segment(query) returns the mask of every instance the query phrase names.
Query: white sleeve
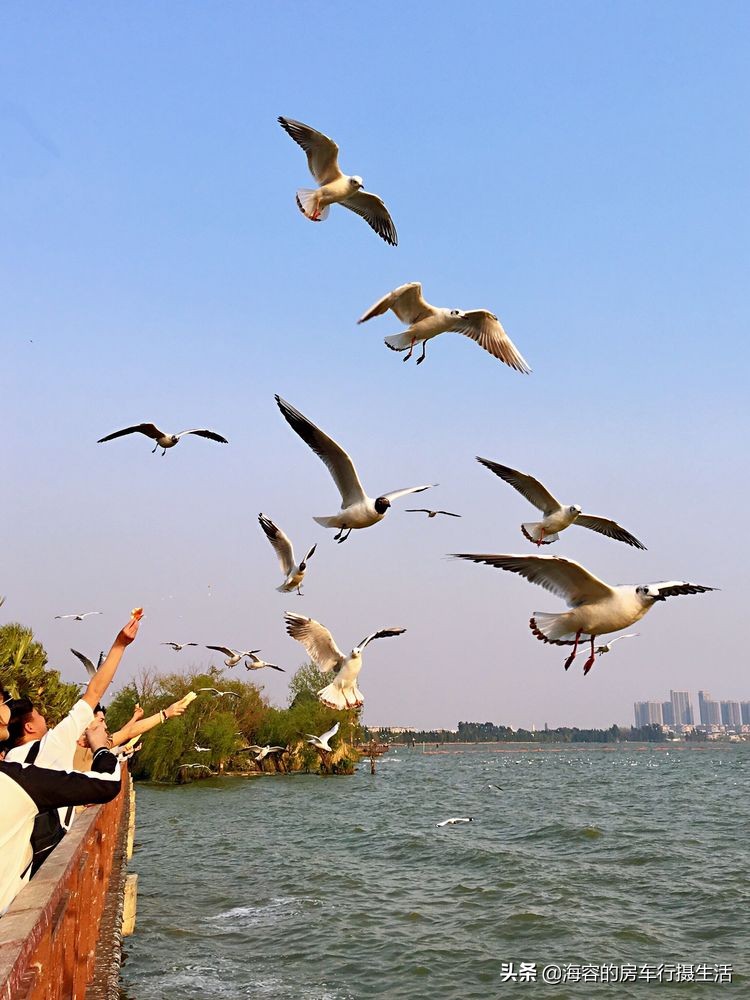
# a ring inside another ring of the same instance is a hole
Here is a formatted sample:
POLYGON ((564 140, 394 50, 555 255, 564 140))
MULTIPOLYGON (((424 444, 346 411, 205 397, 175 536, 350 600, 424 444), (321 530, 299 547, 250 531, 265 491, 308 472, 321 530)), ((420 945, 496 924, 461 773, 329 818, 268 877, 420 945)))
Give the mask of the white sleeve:
POLYGON ((64 770, 72 770, 77 741, 94 719, 93 709, 81 698, 73 707, 63 720, 41 738, 39 752, 35 761, 36 766, 64 770))

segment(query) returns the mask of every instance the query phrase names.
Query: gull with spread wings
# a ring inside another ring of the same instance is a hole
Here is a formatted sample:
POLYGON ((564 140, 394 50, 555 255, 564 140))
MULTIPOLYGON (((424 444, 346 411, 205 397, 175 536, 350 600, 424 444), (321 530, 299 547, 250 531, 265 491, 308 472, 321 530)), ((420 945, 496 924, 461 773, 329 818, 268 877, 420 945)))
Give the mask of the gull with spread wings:
POLYGON ((261 513, 258 519, 261 527, 277 555, 282 572, 285 578, 283 584, 275 589, 279 592, 286 593, 296 590, 301 597, 301 586, 307 567, 307 562, 315 552, 316 545, 313 545, 299 564, 296 563, 292 544, 288 536, 269 519, 261 513))
POLYGON ((96 443, 104 443, 120 437, 134 433, 140 433, 156 441, 151 453, 155 453, 160 446, 164 457, 166 450, 175 446, 183 436, 192 434, 222 443, 228 443, 227 439, 213 431, 205 429, 194 429, 184 430, 176 434, 171 434, 163 432, 152 423, 142 423, 112 433, 100 439, 96 443))
POLYGON ((234 649, 217 645, 206 645, 206 648, 217 651, 225 655, 226 659, 224 660, 225 666, 230 668, 235 666, 244 658, 248 658, 259 652, 259 649, 247 651, 234 650, 234 649))
POLYGON ((339 709, 357 708, 364 703, 364 698, 356 683, 362 664, 362 653, 368 644, 375 639, 400 635, 405 632, 405 628, 387 628, 368 635, 346 655, 337 646, 329 630, 316 620, 287 611, 285 618, 288 634, 301 643, 319 670, 324 673, 334 670, 336 675, 332 683, 317 692, 319 699, 330 708, 339 709))
POLYGON ((408 361, 412 356, 415 344, 422 343, 422 352, 416 363, 421 364, 425 359, 427 342, 442 333, 453 332, 464 334, 493 356, 512 368, 524 374, 530 373, 531 369, 505 332, 497 316, 487 310, 463 310, 433 307, 422 297, 422 285, 418 282, 412 282, 398 287, 379 300, 358 321, 359 325, 390 310, 403 322, 408 324, 408 329, 402 333, 385 337, 385 344, 393 351, 409 351, 403 360, 408 361))
POLYGON ((95 667, 91 660, 82 653, 72 648, 70 650, 78 659, 83 665, 88 673, 89 677, 93 677, 101 666, 104 660, 104 651, 100 652, 97 665, 95 667))
POLYGON ((642 550, 647 548, 639 540, 616 522, 606 518, 582 513, 582 508, 577 505, 562 505, 547 489, 542 483, 530 475, 518 471, 490 460, 477 456, 477 461, 513 487, 542 512, 544 516, 542 521, 521 524, 521 531, 525 538, 539 546, 552 543, 558 540, 560 532, 572 524, 584 527, 642 550))
POLYGON ((245 663, 245 666, 248 671, 254 671, 266 668, 272 669, 281 672, 285 672, 285 669, 277 665, 265 661, 261 659, 255 654, 261 650, 256 650, 248 653, 248 657, 245 663))
POLYGON ((316 749, 327 752, 332 752, 332 748, 329 740, 339 732, 340 723, 337 721, 331 729, 318 736, 309 733, 305 734, 308 738, 306 742, 314 746, 316 749))
POLYGON ((313 517, 317 523, 327 528, 339 528, 334 540, 342 542, 347 539, 352 530, 366 528, 381 521, 390 507, 392 501, 408 494, 421 492, 436 484, 407 488, 384 494, 373 499, 365 493, 351 458, 343 448, 288 402, 276 394, 275 399, 283 415, 291 427, 324 463, 328 469, 341 495, 342 503, 340 513, 329 517, 313 517))
POLYGON ((712 591, 716 588, 679 581, 660 582, 647 584, 611 586, 599 579, 574 560, 556 556, 536 555, 453 553, 455 558, 481 563, 518 574, 565 600, 571 611, 559 613, 534 612, 530 622, 531 630, 539 640, 557 645, 573 645, 573 650, 564 665, 567 671, 577 654, 579 641, 583 635, 590 637, 590 654, 584 666, 584 674, 588 673, 594 663, 596 653, 594 642, 598 636, 622 630, 636 623, 659 601, 665 601, 668 597, 712 591))
POLYGON ((298 121, 280 116, 277 120, 283 129, 306 153, 310 172, 320 186, 316 189, 301 188, 296 193, 296 199, 299 209, 309 220, 319 222, 327 218, 330 204, 339 204, 363 218, 378 235, 389 244, 395 246, 398 242, 397 233, 392 219, 384 203, 377 195, 365 191, 362 177, 343 175, 338 163, 339 148, 334 141, 322 133, 298 121))
POLYGON ((67 614, 61 615, 55 615, 53 619, 69 619, 77 621, 83 621, 86 617, 94 615, 100 615, 104 613, 100 611, 91 611, 93 612, 67 614))

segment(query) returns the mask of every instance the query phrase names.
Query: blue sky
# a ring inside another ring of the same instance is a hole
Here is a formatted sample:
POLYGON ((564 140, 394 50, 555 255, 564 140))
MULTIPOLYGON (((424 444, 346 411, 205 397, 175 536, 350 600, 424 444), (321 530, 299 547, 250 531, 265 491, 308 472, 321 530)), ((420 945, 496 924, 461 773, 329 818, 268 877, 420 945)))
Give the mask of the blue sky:
MULTIPOLYGON (((0 95, 0 272, 3 399, 12 430, 5 447, 4 616, 31 625, 65 675, 79 677, 68 646, 96 654, 136 603, 147 609, 142 630, 121 671, 186 664, 158 643, 170 639, 262 647, 268 658, 294 669, 303 652, 282 630, 287 607, 325 622, 343 647, 383 624, 407 626, 405 637, 370 647, 361 679, 367 722, 451 726, 460 718, 523 724, 602 724, 630 719, 632 701, 707 685, 715 697, 750 697, 743 632, 748 553, 743 507, 747 491, 748 41, 749 12, 744 4, 648 3, 276 4, 132 3, 127 5, 7 3, 0 14, 3 53, 0 95), (721 587, 721 593, 669 601, 640 623, 641 638, 621 645, 588 676, 563 672, 560 652, 535 641, 526 625, 531 610, 562 610, 562 603, 517 577, 443 559, 449 551, 529 551, 517 527, 533 513, 520 496, 475 463, 476 454, 534 473, 565 500, 619 520, 649 546, 645 554, 575 528, 554 547, 613 583, 681 578, 721 587), (422 521, 396 504, 384 522, 337 547, 310 516, 335 512, 338 497, 324 467, 284 423, 272 400, 278 391, 348 448, 370 493, 437 481, 428 504, 463 513, 461 521, 422 521), (522 378, 458 335, 440 338, 418 370, 384 348, 381 338, 402 328, 392 315, 358 328, 355 319, 389 288, 416 279, 435 305, 494 310, 535 373, 522 378), (336 207, 322 226, 306 223, 294 204, 294 189, 311 185, 303 154, 275 122, 279 113, 310 123, 340 143, 342 167, 384 198, 399 230, 399 247, 389 248, 358 218, 336 207), (278 595, 276 561, 255 520, 263 510, 301 547, 319 541, 303 599, 278 595), (172 430, 206 425, 229 437, 229 447, 190 438, 162 459, 136 436, 97 447, 97 437, 141 420, 172 430), (54 613, 97 608, 106 614, 81 624, 54 622, 54 613)), ((285 677, 263 677, 272 699, 284 699, 285 677)))

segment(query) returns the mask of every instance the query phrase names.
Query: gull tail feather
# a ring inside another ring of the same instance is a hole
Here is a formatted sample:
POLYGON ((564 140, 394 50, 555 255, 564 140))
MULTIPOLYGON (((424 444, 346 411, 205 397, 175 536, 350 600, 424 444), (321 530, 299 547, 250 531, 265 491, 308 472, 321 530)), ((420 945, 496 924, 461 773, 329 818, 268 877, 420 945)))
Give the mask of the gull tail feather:
POLYGON ((297 189, 296 196, 297 204, 300 210, 306 217, 312 221, 322 221, 326 219, 329 213, 329 206, 322 208, 318 208, 318 191, 315 189, 304 189, 297 189))
MULTIPOLYGON (((542 526, 542 522, 530 522, 521 524, 521 529, 522 533, 527 540, 538 544, 541 536, 542 526)), ((558 533, 546 533, 541 544, 551 544, 559 539, 558 533)))
POLYGON ((568 616, 570 612, 552 613, 534 612, 529 624, 534 635, 542 641, 558 645, 572 645, 575 640, 575 632, 571 631, 568 616))
POLYGON ((329 707, 334 709, 343 710, 358 707, 364 703, 364 699, 361 692, 355 687, 350 688, 346 693, 335 681, 317 692, 319 700, 329 707))
POLYGON ((408 350, 412 345, 413 337, 407 333, 402 333, 385 337, 384 340, 385 344, 393 351, 401 351, 408 350))

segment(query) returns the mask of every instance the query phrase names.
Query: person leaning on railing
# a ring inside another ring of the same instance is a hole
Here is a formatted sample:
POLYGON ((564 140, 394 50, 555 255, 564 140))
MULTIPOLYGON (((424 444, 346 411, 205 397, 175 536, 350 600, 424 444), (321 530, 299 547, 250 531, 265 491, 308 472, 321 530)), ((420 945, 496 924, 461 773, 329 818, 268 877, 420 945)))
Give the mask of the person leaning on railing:
MULTIPOLYGON (((0 761, 0 895, 0 916, 6 910, 25 883, 25 874, 32 864, 31 836, 35 817, 40 811, 90 803, 105 803, 115 798, 120 789, 120 773, 117 759, 106 746, 106 729, 97 721, 86 730, 89 744, 94 753, 91 771, 86 773, 52 769, 14 762, 0 761)), ((7 739, 10 716, 6 693, 0 689, 0 741, 7 739)))

